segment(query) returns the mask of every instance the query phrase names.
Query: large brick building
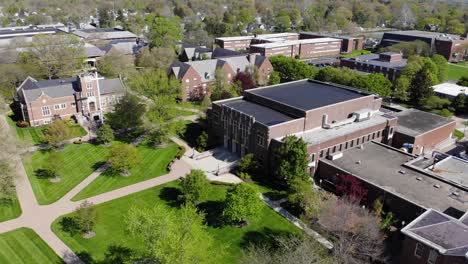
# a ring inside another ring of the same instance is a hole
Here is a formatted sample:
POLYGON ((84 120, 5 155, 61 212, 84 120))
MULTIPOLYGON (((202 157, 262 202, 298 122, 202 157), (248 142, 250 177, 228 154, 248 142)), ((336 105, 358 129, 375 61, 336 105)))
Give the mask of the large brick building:
POLYGON ((226 148, 242 156, 248 153, 254 153, 261 163, 267 167, 275 159, 269 152, 281 142, 282 138, 287 135, 295 135, 304 139, 308 146, 308 151, 310 158, 310 169, 313 173, 317 159, 336 156, 346 149, 352 148, 370 140, 376 140, 387 143, 391 140, 398 119, 392 116, 379 111, 382 99, 375 95, 344 86, 309 80, 302 80, 293 82, 245 91, 243 97, 235 98, 214 102, 209 116, 213 130, 218 137, 222 139, 226 148))
POLYGON ((299 38, 302 39, 306 39, 321 38, 328 37, 332 38, 341 39, 342 40, 341 45, 341 52, 344 53, 348 53, 352 52, 356 50, 362 50, 363 48, 364 37, 356 37, 348 36, 333 34, 324 34, 316 32, 301 32, 299 38))
POLYGON ((249 50, 250 44, 257 44, 271 42, 281 41, 298 40, 300 35, 297 33, 276 33, 274 34, 248 35, 249 36, 222 37, 216 38, 215 42, 219 47, 232 50, 249 50))
POLYGON ((249 51, 252 53, 258 53, 267 57, 279 55, 300 59, 304 59, 324 57, 339 57, 341 50, 341 46, 342 40, 334 38, 314 38, 312 39, 306 39, 274 42, 251 45, 249 51))
POLYGON ((26 78, 16 91, 16 102, 19 108, 23 120, 29 122, 31 126, 38 126, 47 124, 51 122, 56 118, 75 118, 80 124, 84 117, 88 120, 102 120, 105 112, 111 111, 113 106, 124 94, 124 87, 120 79, 105 79, 95 74, 83 74, 75 77, 64 79, 44 80, 38 81, 30 77, 26 78))
POLYGON ((386 53, 374 54, 370 54, 362 55, 351 58, 341 58, 340 62, 340 66, 346 67, 360 71, 368 73, 381 73, 387 78, 391 81, 394 82, 400 75, 407 63, 407 59, 404 59, 400 53, 390 52, 384 52, 386 53))
POLYGON ((468 53, 468 38, 457 35, 440 33, 438 32, 431 32, 425 31, 412 30, 408 31, 393 31, 384 33, 380 45, 382 47, 387 47, 400 42, 409 42, 418 40, 427 43, 430 47, 432 51, 445 57, 449 62, 463 61, 468 53))
POLYGON ((227 57, 223 57, 216 59, 201 60, 186 62, 173 62, 168 71, 169 76, 174 76, 182 81, 183 99, 186 100, 197 100, 202 99, 205 94, 209 94, 210 90, 210 84, 215 81, 215 71, 219 69, 223 70, 228 81, 232 81, 238 72, 244 72, 250 67, 256 67, 258 70, 258 80, 260 84, 265 84, 268 80, 270 72, 273 70, 272 66, 267 57, 251 54, 249 55, 227 57))

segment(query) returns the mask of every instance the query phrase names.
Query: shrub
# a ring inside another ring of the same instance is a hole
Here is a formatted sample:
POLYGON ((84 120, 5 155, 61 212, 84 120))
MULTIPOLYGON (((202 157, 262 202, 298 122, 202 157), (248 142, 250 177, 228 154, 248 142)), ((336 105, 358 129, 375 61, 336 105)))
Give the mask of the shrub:
POLYGON ((18 121, 17 120, 16 125, 21 128, 25 128, 29 126, 29 123, 25 121, 18 121))
POLYGON ((83 143, 81 139, 77 139, 79 140, 76 140, 72 143, 75 144, 82 144, 83 143))
POLYGON ((242 179, 246 180, 250 180, 251 179, 251 175, 249 174, 250 173, 240 172, 238 176, 242 179))
POLYGON ((183 146, 179 146, 179 149, 176 155, 176 158, 179 159, 185 154, 186 150, 187 149, 183 146))
POLYGON ((462 140, 464 137, 464 133, 456 129, 453 131, 453 135, 457 138, 459 139, 457 140, 462 140))

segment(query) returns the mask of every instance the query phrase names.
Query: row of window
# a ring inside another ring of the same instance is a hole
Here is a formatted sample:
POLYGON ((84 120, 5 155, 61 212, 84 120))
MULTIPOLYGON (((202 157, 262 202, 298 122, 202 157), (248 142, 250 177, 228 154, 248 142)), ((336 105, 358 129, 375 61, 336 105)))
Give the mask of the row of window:
POLYGON ((336 145, 327 149, 322 149, 320 152, 320 158, 324 158, 324 155, 327 156, 338 151, 347 150, 345 149, 351 148, 370 141, 380 137, 384 135, 384 130, 380 131, 378 131, 371 134, 354 139, 338 145, 336 145))
MULTIPOLYGON (((47 105, 48 106, 42 106, 41 108, 42 116, 50 116, 51 114, 51 107, 47 105)), ((55 104, 54 106, 54 110, 59 110, 66 109, 67 105, 66 103, 63 103, 59 104, 55 104)), ((71 106, 75 106, 75 103, 71 103, 71 106)))
MULTIPOLYGON (((423 244, 418 242, 416 245, 415 249, 414 254, 417 258, 421 258, 423 256, 425 247, 423 244)), ((435 250, 431 249, 427 261, 428 264, 435 264, 437 261, 438 254, 435 250)))

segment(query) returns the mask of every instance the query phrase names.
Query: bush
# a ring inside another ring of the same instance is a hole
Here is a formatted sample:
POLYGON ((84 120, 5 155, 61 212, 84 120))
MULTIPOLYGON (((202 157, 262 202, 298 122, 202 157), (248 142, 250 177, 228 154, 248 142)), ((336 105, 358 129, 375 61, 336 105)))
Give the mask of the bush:
POLYGON ((464 137, 465 136, 464 133, 456 129, 453 131, 453 135, 457 138, 459 139, 457 140, 462 140, 464 137))
POLYGON ((245 180, 249 180, 251 179, 251 175, 249 173, 241 172, 237 175, 240 177, 240 178, 245 180))
POLYGON ((25 128, 29 126, 29 123, 25 121, 18 121, 17 120, 16 125, 21 128, 25 128))
POLYGON ((75 144, 82 144, 83 143, 81 139, 77 139, 79 140, 76 140, 72 143, 75 144))
POLYGON ((176 158, 179 159, 185 154, 186 150, 187 149, 183 146, 179 146, 179 149, 176 155, 176 158))

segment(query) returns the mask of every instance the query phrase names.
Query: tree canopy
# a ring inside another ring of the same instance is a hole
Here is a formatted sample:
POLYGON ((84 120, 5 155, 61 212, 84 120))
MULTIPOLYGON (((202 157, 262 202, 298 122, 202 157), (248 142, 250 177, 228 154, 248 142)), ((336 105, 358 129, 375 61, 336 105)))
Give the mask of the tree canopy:
POLYGON ((114 111, 106 114, 107 119, 107 123, 115 130, 123 130, 126 132, 139 129, 142 126, 143 122, 142 118, 146 110, 145 105, 141 103, 139 98, 133 95, 127 93, 116 103, 114 107, 114 111))
POLYGON ((310 177, 306 171, 308 166, 308 161, 307 146, 303 139, 292 136, 287 136, 283 138, 281 145, 274 150, 275 160, 276 160, 275 165, 274 175, 279 179, 288 182, 297 177, 306 180, 310 177))
POLYGON ((129 170, 141 161, 141 157, 137 149, 133 145, 125 144, 120 144, 112 146, 108 159, 109 164, 112 169, 118 172, 129 174, 129 170))
POLYGON ((225 205, 223 212, 223 216, 225 220, 229 223, 237 223, 244 222, 250 219, 252 219, 259 215, 262 206, 262 202, 256 193, 255 189, 251 186, 245 183, 241 183, 236 185, 229 189, 226 196, 225 205))

